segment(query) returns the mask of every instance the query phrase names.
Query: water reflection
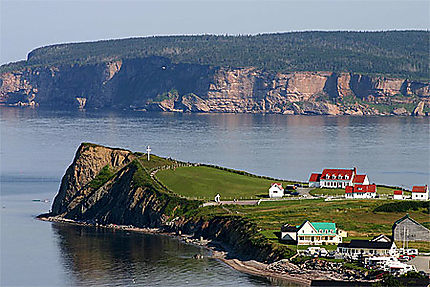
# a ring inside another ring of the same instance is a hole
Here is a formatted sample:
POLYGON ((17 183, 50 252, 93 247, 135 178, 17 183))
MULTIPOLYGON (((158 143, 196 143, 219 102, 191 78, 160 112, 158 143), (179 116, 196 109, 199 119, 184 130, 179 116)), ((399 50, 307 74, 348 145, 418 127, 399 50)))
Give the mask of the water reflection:
MULTIPOLYGON (((270 280, 240 273, 212 259, 205 258, 201 260, 192 259, 192 256, 198 253, 208 256, 209 252, 205 249, 190 245, 184 244, 177 240, 168 237, 89 227, 58 224, 52 224, 52 230, 55 235, 58 247, 60 251, 62 264, 70 277, 69 281, 76 285, 82 286, 95 285, 123 285, 150 286, 176 286, 180 285, 201 286, 251 286, 272 285, 270 280)), ((279 285, 286 284, 281 281, 272 281, 272 284, 279 285)))

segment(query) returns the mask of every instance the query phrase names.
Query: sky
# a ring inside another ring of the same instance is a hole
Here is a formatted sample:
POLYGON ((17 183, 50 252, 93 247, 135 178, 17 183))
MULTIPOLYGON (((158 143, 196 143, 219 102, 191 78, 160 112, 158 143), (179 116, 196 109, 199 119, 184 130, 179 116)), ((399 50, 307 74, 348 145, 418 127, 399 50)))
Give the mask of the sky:
POLYGON ((77 1, 55 0, 44 1, 36 0, 0 0, 0 64, 24 59, 32 49, 51 44, 158 35, 211 34, 250 34, 313 30, 408 30, 413 29, 428 30, 430 26, 430 1, 404 0, 400 1, 378 0, 359 1, 355 0, 286 0, 282 1, 264 0, 257 1, 243 0, 210 0, 188 1, 181 0, 135 1, 123 1, 81 0, 77 1))

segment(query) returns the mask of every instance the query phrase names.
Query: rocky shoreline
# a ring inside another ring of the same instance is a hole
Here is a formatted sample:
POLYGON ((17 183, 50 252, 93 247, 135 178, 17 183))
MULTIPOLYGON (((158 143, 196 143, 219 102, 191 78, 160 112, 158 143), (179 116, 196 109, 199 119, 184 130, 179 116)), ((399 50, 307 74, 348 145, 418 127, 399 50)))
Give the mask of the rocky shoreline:
MULTIPOLYGON (((172 232, 159 228, 142 228, 129 225, 123 225, 109 224, 107 225, 91 223, 42 214, 37 217, 38 220, 60 223, 119 230, 167 236, 174 238, 186 244, 190 244, 205 248, 210 251, 212 258, 223 262, 238 271, 252 275, 280 280, 303 286, 310 286, 313 280, 331 280, 356 282, 358 281, 371 283, 375 280, 363 280, 359 273, 341 268, 336 268, 336 263, 332 264, 318 260, 313 260, 311 264, 307 263, 298 265, 291 263, 288 259, 283 259, 269 264, 260 262, 255 260, 243 260, 236 258, 234 251, 225 244, 219 241, 195 238, 189 234, 181 234, 181 232, 172 232)), ((194 258, 199 259, 201 255, 197 253, 194 258)))

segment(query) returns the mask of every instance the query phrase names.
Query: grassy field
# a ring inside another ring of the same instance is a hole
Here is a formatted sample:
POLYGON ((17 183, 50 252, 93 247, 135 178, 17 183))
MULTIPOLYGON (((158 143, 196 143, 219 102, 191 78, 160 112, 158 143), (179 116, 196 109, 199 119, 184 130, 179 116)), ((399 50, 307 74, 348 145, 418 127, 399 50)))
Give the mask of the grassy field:
MULTIPOLYGON (((186 197, 207 200, 213 200, 216 194, 219 193, 222 200, 237 199, 253 199, 267 197, 269 188, 273 180, 243 175, 215 168, 203 166, 198 166, 194 167, 180 167, 175 170, 162 170, 156 173, 157 178, 171 190, 178 194, 186 197)), ((284 187, 292 183, 287 182, 283 182, 284 187)))
MULTIPOLYGON (((402 212, 379 212, 373 211, 379 206, 397 201, 384 199, 364 200, 348 200, 326 201, 322 199, 301 199, 303 200, 264 201, 259 205, 244 206, 238 205, 223 205, 223 207, 215 206, 200 208, 198 213, 202 215, 229 215, 233 214, 245 217, 255 223, 262 234, 271 241, 283 245, 278 239, 280 228, 285 223, 299 225, 305 220, 325 222, 335 222, 339 228, 348 232, 348 237, 343 240, 348 243, 351 239, 370 239, 374 236, 381 234, 391 235, 391 229, 394 222, 408 213, 412 218, 425 225, 430 225, 429 213, 425 213, 425 208, 412 209, 402 212)), ((162 170, 157 173, 157 178, 172 191, 187 198, 194 198, 208 200, 212 200, 218 192, 222 200, 235 199, 246 199, 266 197, 272 180, 240 174, 211 167, 201 166, 194 167, 180 167, 175 170, 162 170)), ((423 242, 410 243, 410 248, 419 248, 422 252, 430 251, 429 243, 423 242)), ((392 194, 393 188, 383 187, 378 187, 378 193, 385 194, 392 194)), ((333 194, 342 192, 344 194, 342 189, 317 189, 324 193, 329 192, 333 194)), ((286 245, 292 249, 303 248, 292 245, 286 245)), ((328 250, 333 250, 335 246, 327 246, 328 250)), ((284 186, 292 182, 283 182, 284 186)))
MULTIPOLYGON (((398 219, 406 214, 403 212, 372 212, 376 207, 387 202, 386 200, 353 200, 331 201, 316 200, 306 199, 308 200, 272 202, 263 202, 258 206, 245 206, 231 205, 227 207, 231 212, 239 214, 249 218, 257 224, 268 238, 274 237, 274 232, 279 231, 281 226, 286 223, 297 225, 301 224, 304 220, 328 222, 335 222, 339 228, 348 232, 349 239, 356 238, 370 237, 381 234, 385 234, 390 235, 392 224, 398 219)), ((419 222, 429 222, 429 216, 421 210, 409 211, 410 216, 419 222)))
POLYGON ((309 192, 310 194, 315 196, 320 195, 328 195, 332 196, 343 195, 345 194, 345 189, 337 188, 315 188, 309 192))

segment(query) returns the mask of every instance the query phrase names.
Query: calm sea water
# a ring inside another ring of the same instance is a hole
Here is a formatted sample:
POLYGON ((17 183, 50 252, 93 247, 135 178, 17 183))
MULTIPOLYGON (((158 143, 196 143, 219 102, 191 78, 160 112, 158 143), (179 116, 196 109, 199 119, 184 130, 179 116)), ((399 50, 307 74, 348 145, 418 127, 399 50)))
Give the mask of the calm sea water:
POLYGON ((288 179, 306 180, 312 171, 319 171, 325 167, 357 167, 359 171, 368 174, 372 182, 409 187, 416 184, 428 184, 430 180, 429 118, 360 117, 312 117, 273 115, 197 114, 177 114, 143 113, 124 114, 111 112, 54 112, 28 109, 0 108, 0 132, 1 140, 0 161, 1 215, 0 236, 1 242, 0 285, 43 286, 119 286, 124 285, 157 286, 245 286, 279 284, 275 282, 242 274, 215 260, 196 261, 190 256, 207 251, 165 237, 79 227, 37 221, 33 217, 50 209, 50 203, 34 202, 33 199, 51 199, 56 195, 61 177, 70 163, 79 144, 84 141, 125 148, 142 152, 150 144, 154 153, 186 161, 210 163, 270 176, 288 179))

